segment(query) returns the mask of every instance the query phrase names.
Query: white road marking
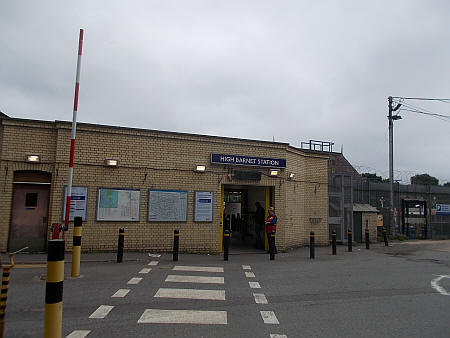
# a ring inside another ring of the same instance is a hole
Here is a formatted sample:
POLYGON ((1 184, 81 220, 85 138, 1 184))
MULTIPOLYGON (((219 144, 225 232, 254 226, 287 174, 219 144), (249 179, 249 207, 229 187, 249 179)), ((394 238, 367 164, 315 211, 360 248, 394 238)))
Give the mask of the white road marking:
POLYGON ((115 306, 105 305, 101 305, 97 310, 92 313, 89 317, 90 318, 100 319, 105 318, 114 307, 115 306))
POLYGON ((242 265, 243 270, 251 270, 251 266, 249 265, 242 265))
POLYGON ((251 288, 258 288, 258 289, 262 287, 260 286, 259 282, 249 282, 250 289, 251 288))
POLYGON ((166 282, 176 282, 195 283, 224 284, 224 277, 219 277, 199 276, 195 276, 175 275, 168 275, 165 281, 166 282))
POLYGON ((211 290, 189 289, 182 289, 164 288, 160 288, 157 292, 154 297, 161 298, 191 299, 212 300, 225 300, 225 290, 211 290))
POLYGON ((154 266, 158 265, 159 262, 157 261, 151 261, 147 264, 150 266, 154 266))
POLYGON ((450 296, 450 293, 446 291, 443 287, 439 285, 439 281, 442 279, 446 278, 450 278, 450 275, 438 275, 438 277, 432 280, 431 283, 431 287, 435 289, 438 292, 443 295, 450 296))
POLYGON ((227 324, 227 311, 205 311, 183 310, 166 310, 150 309, 146 309, 138 321, 138 323, 149 323, 192 324, 217 324, 222 325, 227 324))
POLYGON ((268 304, 268 302, 264 294, 260 293, 253 293, 254 298, 256 303, 259 304, 268 304))
POLYGON ((201 272, 224 272, 223 267, 214 267, 194 266, 175 266, 173 269, 173 270, 178 271, 182 271, 201 272))
POLYGON ((260 311, 262 318, 265 324, 279 324, 279 322, 273 311, 260 311))
POLYGON ((252 272, 247 272, 246 270, 245 274, 247 278, 254 278, 255 276, 256 275, 252 272))
POLYGON ((162 256, 159 254, 152 254, 150 253, 148 254, 150 258, 151 257, 158 258, 162 256))
POLYGON ((112 297, 118 298, 122 298, 126 296, 129 293, 130 289, 119 289, 116 293, 111 296, 112 297))
POLYGON ((137 284, 143 279, 139 277, 134 277, 130 279, 127 283, 128 284, 137 284))
POLYGON ((149 268, 144 268, 140 270, 139 273, 142 274, 147 274, 153 269, 149 268))
POLYGON ((287 338, 287 335, 277 334, 270 334, 270 338, 287 338))
POLYGON ((89 330, 76 330, 74 331, 65 337, 68 338, 83 338, 87 336, 91 331, 89 330))

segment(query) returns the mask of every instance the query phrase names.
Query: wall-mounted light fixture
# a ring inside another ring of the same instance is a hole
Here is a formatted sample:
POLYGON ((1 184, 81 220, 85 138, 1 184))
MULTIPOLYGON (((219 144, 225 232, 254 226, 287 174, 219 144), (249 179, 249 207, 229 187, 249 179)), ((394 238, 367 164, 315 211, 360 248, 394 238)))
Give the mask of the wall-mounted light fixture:
POLYGON ((288 175, 288 179, 293 180, 295 177, 295 173, 293 172, 289 172, 288 175))
POLYGON ((271 176, 275 177, 279 175, 280 171, 279 169, 270 169, 270 176, 271 176))
POLYGON ((39 163, 40 161, 40 155, 32 154, 26 154, 25 156, 25 160, 26 162, 39 163))
POLYGON ((195 170, 197 172, 205 172, 206 170, 206 166, 204 165, 196 165, 195 170))
POLYGON ((104 161, 105 166, 109 166, 114 167, 118 166, 118 160, 116 159, 105 159, 105 163, 104 161))

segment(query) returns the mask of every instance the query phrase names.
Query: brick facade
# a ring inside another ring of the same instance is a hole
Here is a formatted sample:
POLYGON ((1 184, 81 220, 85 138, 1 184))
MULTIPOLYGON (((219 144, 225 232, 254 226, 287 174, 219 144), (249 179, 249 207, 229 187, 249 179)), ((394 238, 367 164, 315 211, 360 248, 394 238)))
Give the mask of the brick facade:
MULTIPOLYGON (((243 186, 272 187, 274 204, 278 217, 277 247, 282 250, 308 243, 309 231, 315 231, 317 245, 326 245, 328 241, 328 170, 326 154, 308 153, 284 143, 257 141, 229 138, 85 124, 79 123, 77 130, 74 164, 73 186, 88 186, 87 220, 83 224, 82 251, 113 250, 117 247, 118 227, 126 228, 125 249, 136 250, 167 251, 171 250, 174 229, 180 229, 180 250, 186 252, 219 252, 220 239, 221 191, 224 184, 237 184, 243 186), (139 222, 114 222, 96 221, 98 187, 141 189, 140 218, 139 222), (279 177, 269 177, 269 168, 248 168, 263 173, 260 181, 239 181, 227 175, 234 166, 210 164, 211 153, 235 154, 287 159, 287 169, 282 169, 279 177), (164 222, 148 222, 148 189, 188 190, 188 221, 175 224, 164 222), (204 223, 194 222, 194 192, 200 190, 214 192, 213 211, 213 221, 204 223), (118 159, 119 167, 105 167, 103 161, 108 158, 118 159), (206 165, 206 172, 200 173, 193 171, 196 164, 206 165), (289 171, 296 174, 292 181, 287 178, 289 171)), ((48 224, 62 222, 64 191, 67 179, 71 132, 71 123, 58 121, 48 122, 9 118, 0 120, 0 251, 5 252, 8 248, 8 237, 10 226, 15 172, 23 170, 36 170, 52 173, 48 217, 48 224), (25 154, 40 154, 41 163, 28 163, 24 161, 25 154)), ((66 248, 72 247, 72 225, 66 235, 66 248)))

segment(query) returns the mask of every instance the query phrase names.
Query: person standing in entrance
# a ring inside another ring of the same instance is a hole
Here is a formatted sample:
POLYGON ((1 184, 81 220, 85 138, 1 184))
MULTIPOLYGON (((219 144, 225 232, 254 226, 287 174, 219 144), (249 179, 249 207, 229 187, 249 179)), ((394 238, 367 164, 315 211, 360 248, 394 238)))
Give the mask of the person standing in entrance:
MULTIPOLYGON (((273 207, 270 207, 268 210, 269 215, 265 222, 265 230, 269 244, 270 244, 272 230, 275 234, 276 232, 277 218, 273 207)), ((277 249, 274 240, 273 244, 274 248, 274 252, 277 253, 277 249)))
POLYGON ((264 209, 258 201, 254 204, 256 205, 255 218, 255 244, 256 248, 263 248, 263 238, 262 240, 263 227, 265 220, 265 211, 264 209))

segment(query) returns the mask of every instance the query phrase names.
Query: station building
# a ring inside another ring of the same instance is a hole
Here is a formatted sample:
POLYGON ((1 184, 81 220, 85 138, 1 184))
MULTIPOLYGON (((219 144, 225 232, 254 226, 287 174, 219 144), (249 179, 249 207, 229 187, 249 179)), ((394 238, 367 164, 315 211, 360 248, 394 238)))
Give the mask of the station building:
MULTIPOLYGON (((116 250, 117 246, 118 228, 125 228, 125 250, 172 251, 174 229, 180 230, 180 251, 221 253, 224 228, 232 230, 232 247, 254 246, 254 225, 255 203, 259 201, 267 213, 269 206, 273 206, 278 217, 276 243, 279 250, 306 245, 309 241, 309 232, 314 230, 317 245, 328 245, 328 153, 301 150, 286 143, 261 141, 78 123, 75 150, 71 216, 83 216, 82 251, 116 250)), ((48 121, 17 119, 0 113, 0 252, 11 251, 27 246, 33 251, 45 251, 52 224, 64 224, 63 218, 70 152, 71 123, 62 121, 48 121)), ((65 233, 66 249, 72 248, 73 221, 65 233)))

